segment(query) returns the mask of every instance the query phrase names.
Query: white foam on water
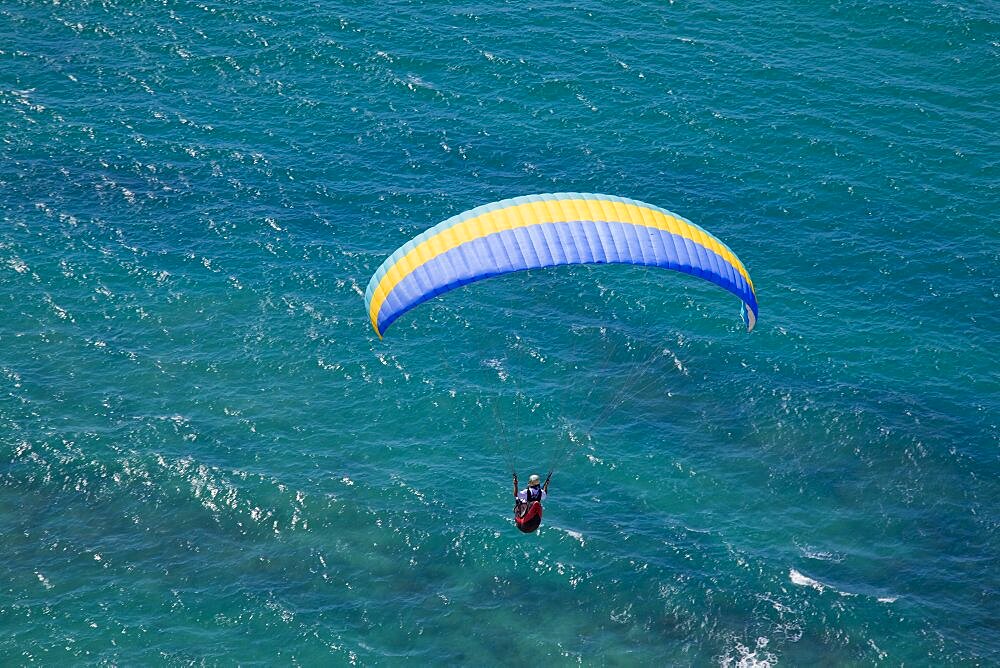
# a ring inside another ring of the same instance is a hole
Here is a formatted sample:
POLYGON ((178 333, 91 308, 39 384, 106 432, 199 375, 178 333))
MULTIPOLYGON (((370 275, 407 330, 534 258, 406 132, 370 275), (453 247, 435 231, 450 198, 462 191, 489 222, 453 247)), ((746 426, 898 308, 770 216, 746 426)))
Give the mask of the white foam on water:
POLYGON ((794 569, 790 569, 789 576, 792 583, 799 586, 806 586, 814 588, 818 591, 823 592, 827 587, 826 585, 804 575, 794 569))
POLYGON ((844 556, 833 552, 820 550, 819 550, 807 545, 805 546, 799 546, 802 556, 806 558, 821 561, 828 561, 836 563, 840 563, 844 560, 844 556))
POLYGON ((42 585, 47 589, 52 589, 54 585, 52 585, 50 581, 40 572, 36 572, 35 574, 42 585))
POLYGON ((777 663, 778 659, 775 654, 765 650, 770 640, 765 637, 758 637, 753 649, 740 642, 736 642, 734 647, 719 659, 719 665, 725 668, 769 668, 777 663))
POLYGON ((498 377, 502 382, 506 382, 509 376, 508 370, 507 372, 502 361, 497 359, 488 359, 483 361, 484 366, 492 369, 497 372, 498 377))
POLYGON ((585 546, 585 540, 583 534, 579 532, 572 530, 553 526, 552 528, 557 531, 560 531, 566 534, 580 543, 581 547, 585 546))
POLYGON ((7 261, 8 266, 15 271, 22 274, 29 271, 29 267, 25 262, 18 258, 12 258, 7 261))
POLYGON ((801 586, 807 586, 822 592, 828 589, 842 596, 849 597, 857 596, 857 593, 848 592, 839 590, 829 585, 804 575, 795 569, 790 569, 789 576, 792 583, 801 586))

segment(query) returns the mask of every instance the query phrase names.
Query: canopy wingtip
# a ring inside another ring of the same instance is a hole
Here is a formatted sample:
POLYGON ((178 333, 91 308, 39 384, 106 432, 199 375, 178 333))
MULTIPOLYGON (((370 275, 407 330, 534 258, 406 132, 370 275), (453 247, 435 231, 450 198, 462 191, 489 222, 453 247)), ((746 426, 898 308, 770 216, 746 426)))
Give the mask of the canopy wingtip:
POLYGON ((741 316, 747 327, 747 331, 748 333, 752 332, 756 324, 756 314, 750 309, 748 309, 746 303, 741 305, 741 316))

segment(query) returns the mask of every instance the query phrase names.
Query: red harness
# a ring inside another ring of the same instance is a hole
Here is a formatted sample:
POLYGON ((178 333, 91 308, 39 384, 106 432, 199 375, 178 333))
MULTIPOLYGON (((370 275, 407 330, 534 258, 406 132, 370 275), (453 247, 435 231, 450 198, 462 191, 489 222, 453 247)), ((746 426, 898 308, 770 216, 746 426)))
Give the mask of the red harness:
POLYGON ((525 533, 530 533, 535 531, 539 527, 542 517, 542 507, 540 502, 541 492, 534 499, 530 487, 525 493, 529 501, 523 502, 519 500, 515 506, 515 522, 519 530, 525 533))

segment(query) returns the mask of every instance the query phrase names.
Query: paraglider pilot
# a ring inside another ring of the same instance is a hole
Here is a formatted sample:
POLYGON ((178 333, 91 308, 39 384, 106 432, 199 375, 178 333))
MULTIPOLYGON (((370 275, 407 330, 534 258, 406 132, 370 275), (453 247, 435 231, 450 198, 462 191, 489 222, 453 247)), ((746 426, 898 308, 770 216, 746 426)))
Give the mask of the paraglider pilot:
POLYGON ((551 472, 546 478, 544 485, 540 484, 540 478, 536 473, 529 477, 528 488, 519 491, 517 473, 513 472, 514 496, 516 500, 515 511, 515 522, 519 530, 525 533, 534 532, 540 524, 542 516, 542 507, 541 502, 547 498, 547 491, 551 477, 551 472))

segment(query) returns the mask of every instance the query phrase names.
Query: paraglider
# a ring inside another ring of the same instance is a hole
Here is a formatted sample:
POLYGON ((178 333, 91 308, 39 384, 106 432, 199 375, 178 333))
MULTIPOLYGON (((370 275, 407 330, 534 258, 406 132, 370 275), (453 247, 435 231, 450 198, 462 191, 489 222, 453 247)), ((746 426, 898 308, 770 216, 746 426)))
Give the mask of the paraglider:
POLYGON ((519 491, 517 474, 513 471, 513 478, 515 505, 514 511, 515 523, 518 529, 524 533, 531 533, 539 527, 542 517, 543 510, 541 502, 546 499, 551 476, 551 471, 545 481, 544 486, 540 482, 540 477, 536 474, 530 475, 528 488, 519 491))
MULTIPOLYGON (((659 207, 636 200, 608 195, 577 193, 553 193, 518 197, 480 206, 450 218, 421 233, 393 252, 371 277, 365 295, 369 319, 376 334, 382 338, 390 326, 407 311, 443 293, 486 278, 531 269, 577 264, 630 264, 668 269, 695 276, 720 286, 742 300, 741 314, 748 331, 753 331, 759 313, 754 286, 744 265, 724 243, 692 222, 659 207)), ((541 504, 552 473, 539 490, 537 476, 515 508, 515 523, 523 532, 535 531, 541 520, 541 504)), ((515 497, 519 493, 514 473, 515 497)))

